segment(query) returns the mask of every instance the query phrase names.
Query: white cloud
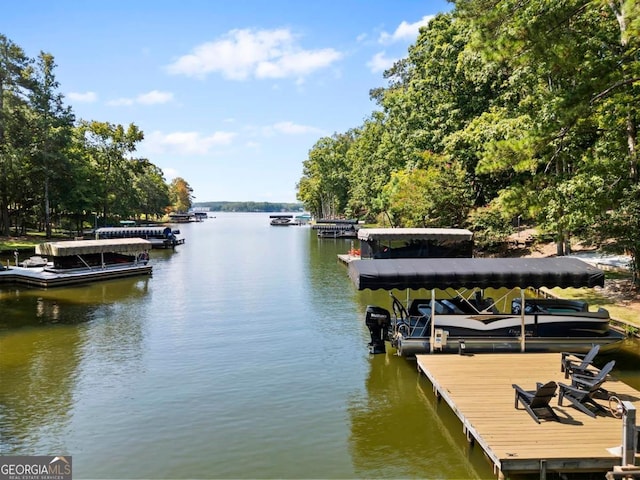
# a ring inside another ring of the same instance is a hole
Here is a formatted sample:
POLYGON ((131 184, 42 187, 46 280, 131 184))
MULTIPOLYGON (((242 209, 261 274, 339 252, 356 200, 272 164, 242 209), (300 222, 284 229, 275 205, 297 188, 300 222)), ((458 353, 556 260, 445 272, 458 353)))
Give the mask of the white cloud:
POLYGON ((210 152, 213 148, 223 146, 229 145, 237 134, 230 132, 218 131, 206 136, 198 132, 174 132, 165 134, 156 130, 146 137, 141 148, 147 150, 151 153, 159 154, 166 153, 186 155, 204 155, 210 152))
POLYGON ((73 101, 85 103, 91 103, 95 102, 98 98, 97 94, 94 92, 88 91, 90 92, 69 92, 67 95, 68 98, 73 101))
POLYGON ((125 98, 119 98, 117 99, 108 101, 105 103, 109 106, 129 106, 133 105, 134 101, 133 99, 125 98))
POLYGON ((165 92, 154 90, 146 93, 140 94, 134 98, 128 98, 124 97, 106 102, 108 106, 130 106, 134 104, 150 105, 167 103, 173 99, 173 93, 169 92, 165 92))
POLYGON ((371 72, 376 73, 382 72, 390 68, 394 64, 397 59, 391 58, 385 56, 385 51, 375 54, 372 58, 367 64, 371 72))
POLYGON ((164 176, 167 181, 170 181, 175 178, 179 176, 179 171, 176 169, 171 167, 167 167, 162 169, 164 176))
POLYGON ((228 32, 223 38, 196 46, 191 53, 183 56, 166 68, 170 73, 202 78, 211 73, 218 72, 226 78, 234 80, 244 80, 251 77, 260 78, 270 78, 303 77, 317 70, 328 66, 342 58, 342 53, 330 48, 314 50, 305 50, 297 44, 293 34, 288 29, 262 30, 236 29, 228 32))
POLYGON ((261 62, 256 66, 255 75, 259 78, 270 78, 303 77, 316 70, 327 67, 340 58, 341 54, 332 49, 321 49, 323 50, 307 51, 289 52, 275 58, 274 61, 267 61, 261 62))
POLYGON ((417 22, 409 23, 403 20, 392 34, 385 32, 380 33, 379 42, 383 44, 388 44, 398 42, 410 42, 415 40, 418 36, 420 27, 428 25, 429 21, 436 17, 433 15, 427 15, 417 22))
POLYGON ((272 129, 280 133, 292 135, 305 134, 310 133, 317 134, 322 132, 319 128, 304 125, 296 124, 292 122, 288 121, 280 122, 273 125, 272 129))
POLYGON ((147 93, 141 94, 137 96, 136 101, 141 104, 151 105, 152 104, 161 104, 166 103, 173 100, 173 93, 154 90, 147 93))

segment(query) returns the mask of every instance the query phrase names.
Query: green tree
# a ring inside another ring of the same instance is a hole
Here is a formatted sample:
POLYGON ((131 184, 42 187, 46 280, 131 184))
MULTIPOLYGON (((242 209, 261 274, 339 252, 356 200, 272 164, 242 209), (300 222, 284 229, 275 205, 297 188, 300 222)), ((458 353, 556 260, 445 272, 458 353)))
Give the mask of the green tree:
POLYGON ((488 184, 495 188, 495 176, 479 174, 475 169, 479 157, 468 148, 457 148, 461 142, 449 140, 494 103, 503 89, 502 84, 506 75, 499 63, 486 61, 480 53, 469 48, 471 33, 470 24, 452 14, 440 14, 422 29, 416 43, 409 48, 408 57, 398 61, 385 74, 390 86, 370 91, 371 96, 382 107, 382 112, 377 112, 358 130, 348 154, 351 165, 349 210, 363 212, 370 218, 384 210, 385 197, 381 194, 382 188, 390 179, 393 172, 409 171, 422 164, 425 152, 446 153, 465 167, 468 184, 476 190, 476 202, 481 202, 494 191, 483 187, 488 184))
POLYGON ((309 153, 308 159, 303 162, 303 176, 298 186, 298 199, 304 203, 305 207, 317 217, 328 218, 334 218, 341 215, 345 212, 349 196, 349 176, 351 169, 347 155, 356 133, 352 130, 344 134, 335 134, 331 137, 322 137, 312 148, 309 153))
MULTIPOLYGON (((594 191, 583 182, 575 180, 576 176, 590 179, 598 186, 604 178, 594 178, 595 171, 587 160, 592 157, 589 153, 595 146, 600 133, 592 105, 593 97, 615 78, 619 57, 618 27, 614 13, 604 2, 580 0, 561 2, 531 1, 524 4, 507 0, 460 0, 455 3, 459 14, 475 27, 477 46, 489 56, 509 65, 509 87, 504 93, 503 109, 499 111, 496 135, 484 142, 477 171, 495 175, 509 175, 512 181, 501 193, 506 199, 519 200, 522 209, 544 228, 555 230, 559 254, 563 254, 572 228, 584 227, 593 220, 593 216, 575 216, 567 206, 576 198, 588 199, 589 195, 582 195, 579 186, 594 191), (519 132, 514 132, 510 125, 525 124, 519 132), (576 218, 582 218, 583 225, 576 224, 576 218)), ((606 201, 596 201, 597 206, 605 207, 606 201)), ((581 210, 592 211, 588 205, 581 205, 581 210)), ((504 202, 515 206, 517 201, 504 202)))
POLYGON ((75 228, 79 236, 83 233, 85 219, 93 227, 97 226, 97 218, 101 209, 103 190, 101 185, 102 179, 94 165, 92 152, 86 148, 84 133, 84 128, 74 127, 72 134, 71 144, 67 151, 68 167, 61 181, 68 187, 64 190, 59 189, 58 205, 61 211, 65 212, 75 220, 75 228))
POLYGON ((169 187, 164 178, 162 170, 148 160, 143 160, 140 164, 139 172, 135 175, 133 185, 137 194, 138 204, 138 209, 145 217, 148 220, 150 216, 162 216, 165 212, 166 208, 171 204, 169 193, 169 187))
POLYGON ((305 209, 309 211, 311 215, 317 218, 322 218, 322 207, 321 182, 319 177, 314 175, 310 166, 306 166, 304 172, 303 176, 299 181, 296 187, 297 189, 297 193, 296 198, 303 203, 305 209))
POLYGON ((31 147, 31 173, 38 183, 34 186, 37 192, 41 191, 43 196, 45 229, 47 238, 51 238, 50 191, 52 183, 52 177, 62 177, 61 173, 66 169, 67 159, 66 150, 70 142, 72 128, 75 119, 69 107, 64 106, 62 94, 55 92, 59 87, 53 72, 56 66, 52 55, 41 52, 36 63, 37 67, 32 75, 33 87, 30 93, 30 106, 33 116, 31 125, 33 132, 31 147))
POLYGON ((348 163, 351 167, 349 174, 349 197, 347 205, 347 212, 351 217, 363 218, 372 222, 382 211, 382 200, 381 196, 383 188, 389 180, 393 166, 384 156, 380 147, 385 131, 384 116, 383 112, 374 112, 359 129, 354 130, 354 139, 346 154, 348 163))
POLYGON ((107 221, 111 206, 118 204, 122 207, 125 198, 130 196, 132 188, 132 164, 137 161, 127 156, 135 151, 137 143, 143 140, 144 136, 142 131, 134 124, 130 124, 126 129, 121 125, 117 125, 106 122, 90 121, 92 122, 82 122, 80 127, 84 134, 87 149, 90 153, 94 167, 97 171, 100 182, 102 216, 105 222, 107 221))
POLYGON ((458 162, 452 161, 446 157, 430 154, 424 154, 420 167, 400 171, 392 173, 390 182, 386 185, 383 191, 389 216, 393 221, 394 226, 409 227, 460 227, 464 225, 473 202, 473 193, 466 180, 466 173, 464 167, 458 162))
POLYGON ((10 206, 14 203, 21 184, 20 179, 24 179, 24 173, 23 164, 25 160, 29 143, 29 135, 27 129, 27 94, 31 86, 28 71, 31 61, 20 47, 14 43, 5 36, 0 34, 0 234, 8 235, 10 231, 10 206))
POLYGON ((186 180, 181 177, 176 177, 171 182, 169 188, 169 197, 171 201, 172 211, 178 213, 185 213, 192 207, 193 191, 186 180))

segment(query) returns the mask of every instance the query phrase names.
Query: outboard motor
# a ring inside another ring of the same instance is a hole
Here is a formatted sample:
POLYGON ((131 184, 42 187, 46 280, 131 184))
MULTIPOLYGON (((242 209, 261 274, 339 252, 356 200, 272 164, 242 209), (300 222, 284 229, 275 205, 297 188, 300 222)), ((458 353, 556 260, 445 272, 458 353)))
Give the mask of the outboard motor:
POLYGON ((391 317, 389 311, 380 307, 368 305, 366 309, 366 313, 365 322, 370 331, 371 341, 369 344, 369 350, 371 354, 386 353, 385 342, 388 339, 388 332, 391 325, 391 317))

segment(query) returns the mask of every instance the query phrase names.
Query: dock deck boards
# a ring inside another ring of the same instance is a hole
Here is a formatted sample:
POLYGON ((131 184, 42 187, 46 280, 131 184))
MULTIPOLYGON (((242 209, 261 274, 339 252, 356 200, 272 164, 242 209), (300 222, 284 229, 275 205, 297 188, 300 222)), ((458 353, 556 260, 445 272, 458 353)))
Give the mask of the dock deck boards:
MULTIPOLYGON (((576 409, 565 399, 563 406, 557 406, 557 396, 551 403, 561 422, 543 420, 541 424, 536 423, 522 407, 514 408, 515 392, 511 384, 516 384, 527 390, 534 390, 537 382, 555 381, 559 383, 571 384, 560 371, 561 354, 557 353, 524 354, 434 355, 416 355, 418 369, 428 377, 436 393, 444 399, 462 422, 464 431, 482 448, 497 470, 502 472, 525 473, 540 472, 542 460, 548 471, 594 472, 611 470, 613 466, 621 464, 622 421, 608 414, 592 418, 576 409)), ((637 407, 640 400, 640 392, 611 377, 604 385, 610 394, 631 402, 637 407)), ((598 401, 608 411, 608 398, 598 401)))

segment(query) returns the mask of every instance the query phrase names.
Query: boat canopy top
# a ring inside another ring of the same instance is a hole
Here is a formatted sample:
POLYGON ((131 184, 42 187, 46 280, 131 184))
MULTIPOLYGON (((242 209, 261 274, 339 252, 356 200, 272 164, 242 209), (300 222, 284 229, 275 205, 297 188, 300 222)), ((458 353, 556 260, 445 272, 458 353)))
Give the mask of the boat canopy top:
POLYGON ((49 242, 37 245, 35 246, 35 254, 57 257, 76 255, 82 255, 113 252, 122 253, 137 253, 142 251, 151 249, 152 243, 146 240, 138 238, 117 238, 119 239, 101 240, 85 240, 71 241, 49 242))
POLYGON ((320 219, 316 220, 317 225, 318 224, 345 224, 354 225, 359 223, 360 222, 356 219, 320 219))
POLYGON ((604 272, 576 258, 560 257, 546 258, 411 258, 364 260, 354 260, 349 263, 349 276, 359 290, 422 289, 471 288, 529 288, 552 287, 569 288, 604 286, 604 272))
POLYGON ((365 228, 358 230, 358 239, 363 241, 384 240, 469 240, 473 240, 473 233, 466 229, 440 228, 365 228))
POLYGON ((172 230, 170 227, 164 226, 138 226, 130 227, 124 226, 122 227, 102 227, 95 230, 95 234, 121 233, 152 234, 163 234, 167 229, 172 230))

